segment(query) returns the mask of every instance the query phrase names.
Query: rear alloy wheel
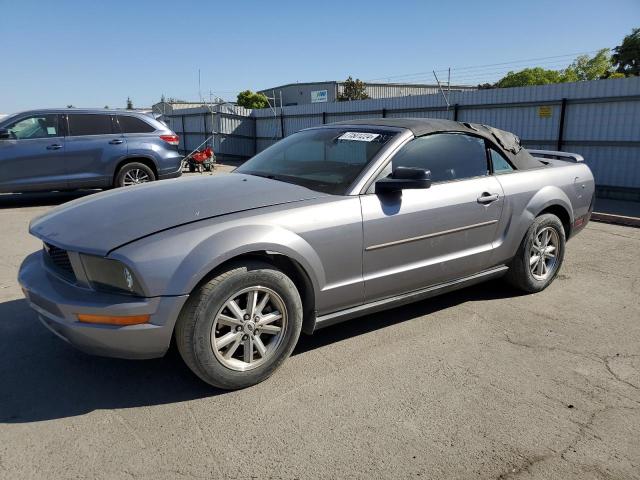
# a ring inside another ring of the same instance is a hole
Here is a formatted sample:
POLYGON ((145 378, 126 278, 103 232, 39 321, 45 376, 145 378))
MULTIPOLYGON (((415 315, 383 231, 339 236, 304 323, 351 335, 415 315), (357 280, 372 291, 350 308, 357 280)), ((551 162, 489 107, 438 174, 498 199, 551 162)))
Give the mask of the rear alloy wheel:
POLYGON ((530 258, 529 263, 531 274, 537 281, 543 281, 550 277, 556 271, 555 267, 557 263, 558 259, 557 255, 559 246, 559 235, 553 227, 546 227, 536 231, 530 250, 530 258))
POLYGON ((176 323, 175 336, 179 352, 192 371, 207 383, 222 389, 239 389, 259 383, 269 377, 290 355, 298 340, 302 325, 302 306, 299 293, 290 278, 270 264, 259 261, 249 261, 221 273, 194 291, 183 308, 176 323))
POLYGON ((554 280, 563 262, 566 241, 564 228, 559 218, 552 214, 545 214, 536 218, 528 231, 511 263, 506 278, 512 285, 526 292, 533 293, 543 290, 554 280))
POLYGON ((147 165, 136 162, 126 164, 120 169, 116 178, 116 187, 122 187, 131 186, 150 182, 156 179, 152 170, 147 165))

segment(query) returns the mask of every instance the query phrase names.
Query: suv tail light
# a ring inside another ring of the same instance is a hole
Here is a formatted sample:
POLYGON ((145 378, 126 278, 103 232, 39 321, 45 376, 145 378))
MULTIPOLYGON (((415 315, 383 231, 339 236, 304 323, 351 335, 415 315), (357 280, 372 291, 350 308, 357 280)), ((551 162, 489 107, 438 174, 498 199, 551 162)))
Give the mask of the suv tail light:
POLYGON ((171 145, 175 145, 175 146, 179 145, 179 136, 174 134, 172 135, 160 135, 160 138, 164 141, 171 145))

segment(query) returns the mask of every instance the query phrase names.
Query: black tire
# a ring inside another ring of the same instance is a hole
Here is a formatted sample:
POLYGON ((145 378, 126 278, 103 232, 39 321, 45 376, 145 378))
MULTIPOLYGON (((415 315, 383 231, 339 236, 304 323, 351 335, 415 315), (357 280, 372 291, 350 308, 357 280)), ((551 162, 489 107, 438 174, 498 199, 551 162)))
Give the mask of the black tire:
POLYGON ((189 172, 194 173, 196 170, 196 166, 191 163, 189 163, 188 168, 189 168, 189 172))
POLYGON ((132 163, 127 163, 120 168, 116 176, 115 183, 115 187, 125 187, 125 178, 128 173, 137 170, 144 172, 148 178, 147 182, 155 181, 156 179, 155 175, 152 169, 146 165, 142 163, 136 162, 130 162, 132 163))
POLYGON ((241 389, 264 381, 289 357, 297 342, 301 331, 303 312, 300 296, 291 279, 271 265, 260 261, 250 261, 233 267, 200 286, 193 292, 181 311, 176 324, 175 333, 176 344, 183 359, 189 368, 204 381, 216 387, 227 390, 241 389), (215 317, 229 299, 242 290, 254 286, 266 287, 277 293, 285 306, 287 319, 280 343, 264 361, 254 368, 244 371, 235 370, 223 364, 214 353, 211 337, 215 317))
POLYGON ((536 218, 528 230, 517 252, 510 265, 505 279, 513 286, 528 293, 535 293, 543 290, 552 283, 559 271, 562 265, 564 257, 566 241, 564 228, 559 218, 552 214, 544 214, 536 218), (557 236, 557 244, 555 262, 545 279, 537 278, 534 275, 530 266, 531 253, 536 235, 548 228, 553 229, 557 236))

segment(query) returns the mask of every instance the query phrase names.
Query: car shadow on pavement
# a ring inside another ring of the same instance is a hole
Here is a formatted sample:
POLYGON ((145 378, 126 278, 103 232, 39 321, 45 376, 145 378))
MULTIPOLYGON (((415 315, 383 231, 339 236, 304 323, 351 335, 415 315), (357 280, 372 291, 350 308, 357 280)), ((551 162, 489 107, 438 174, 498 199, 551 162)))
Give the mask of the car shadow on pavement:
MULTIPOLYGON (((41 325, 24 299, 0 303, 0 402, 0 423, 27 423, 82 415, 98 409, 113 409, 166 404, 219 395, 225 392, 206 385, 191 372, 181 360, 175 348, 171 348, 164 358, 144 361, 124 360, 91 356, 78 351, 54 335, 41 325)), ((502 283, 490 282, 406 306, 356 319, 317 331, 313 336, 302 336, 293 354, 300 355, 329 344, 364 334, 469 301, 511 297, 520 294, 502 283)))
POLYGON ((317 331, 312 336, 302 335, 292 355, 302 354, 308 351, 384 328, 471 301, 493 300, 507 298, 514 298, 525 294, 498 279, 487 282, 403 306, 343 322, 317 331))
POLYGON ((0 209, 27 207, 50 206, 54 206, 99 192, 100 190, 79 190, 81 191, 53 192, 43 192, 8 194, 0 194, 0 209))

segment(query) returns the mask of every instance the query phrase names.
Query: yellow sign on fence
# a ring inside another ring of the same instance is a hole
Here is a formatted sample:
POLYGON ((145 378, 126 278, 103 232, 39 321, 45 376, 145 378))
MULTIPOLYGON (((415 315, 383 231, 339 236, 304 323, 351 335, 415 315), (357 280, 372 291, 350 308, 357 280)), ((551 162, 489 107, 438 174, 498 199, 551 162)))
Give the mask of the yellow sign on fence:
POLYGON ((538 109, 538 116, 542 118, 548 118, 552 116, 552 107, 550 106, 539 106, 538 109))

